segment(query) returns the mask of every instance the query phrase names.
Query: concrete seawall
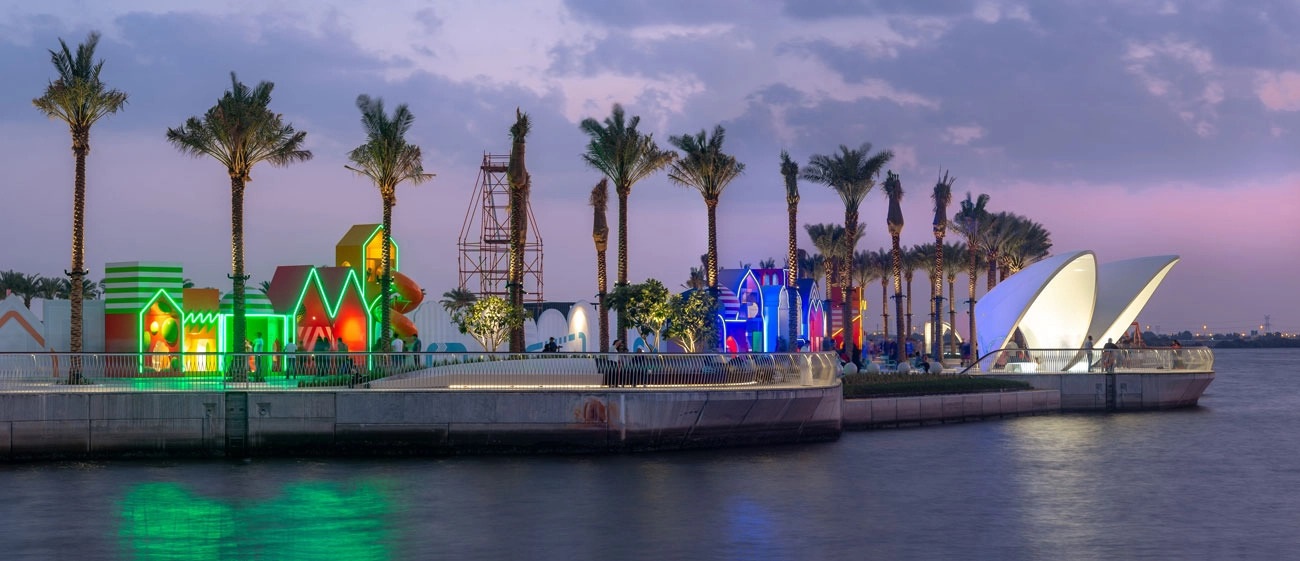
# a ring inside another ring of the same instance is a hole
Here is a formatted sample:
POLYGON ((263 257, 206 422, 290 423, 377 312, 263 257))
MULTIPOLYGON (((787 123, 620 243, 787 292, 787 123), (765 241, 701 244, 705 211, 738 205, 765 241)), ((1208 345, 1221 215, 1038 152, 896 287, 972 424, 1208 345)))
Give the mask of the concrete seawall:
POLYGON ((972 394, 846 399, 843 406, 843 424, 846 429, 866 429, 969 421, 990 418, 1055 413, 1061 410, 1060 392, 1053 390, 1027 390, 1022 391, 972 394))
POLYGON ((1165 409, 1194 406, 1214 378, 1214 372, 1126 372, 1122 373, 1017 374, 998 373, 989 375, 996 378, 1022 381, 1030 384, 1034 389, 1055 390, 1060 391, 1060 403, 1062 411, 1133 410, 1165 409))
POLYGON ((98 393, 74 391, 0 394, 0 459, 148 456, 197 456, 307 454, 439 454, 444 453, 638 451, 835 440, 841 434, 841 387, 758 390, 555 390, 516 391, 356 390, 213 392, 140 392, 98 393))

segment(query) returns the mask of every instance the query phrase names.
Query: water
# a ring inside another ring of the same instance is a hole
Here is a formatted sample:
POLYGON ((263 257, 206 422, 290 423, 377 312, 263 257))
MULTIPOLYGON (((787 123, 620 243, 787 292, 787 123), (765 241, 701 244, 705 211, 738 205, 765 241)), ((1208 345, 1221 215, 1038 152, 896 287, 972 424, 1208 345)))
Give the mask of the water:
POLYGON ((1300 350, 1226 350, 1217 354, 1218 377, 1196 409, 1151 413, 1060 415, 909 429, 847 433, 834 444, 626 456, 336 460, 256 460, 249 462, 80 462, 0 465, 0 559, 268 559, 874 559, 1300 559, 1300 350))

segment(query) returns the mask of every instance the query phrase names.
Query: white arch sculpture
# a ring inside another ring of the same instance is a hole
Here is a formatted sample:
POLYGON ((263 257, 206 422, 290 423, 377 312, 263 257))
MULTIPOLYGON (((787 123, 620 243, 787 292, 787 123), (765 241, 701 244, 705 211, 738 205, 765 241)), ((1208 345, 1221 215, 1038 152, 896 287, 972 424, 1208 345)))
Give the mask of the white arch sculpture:
POLYGON ((977 302, 975 311, 979 352, 984 354, 1004 347, 1018 327, 1028 348, 1079 348, 1086 338, 1096 304, 1097 286, 1097 266, 1093 251, 1077 251, 1053 256, 1033 264, 1002 281, 977 302))
POLYGON ((1107 339, 1116 339, 1121 336, 1145 306, 1156 289, 1180 258, 1177 254, 1137 258, 1103 264, 1098 267, 1098 289, 1096 306, 1088 332, 1094 339, 1094 346, 1100 348, 1107 339))

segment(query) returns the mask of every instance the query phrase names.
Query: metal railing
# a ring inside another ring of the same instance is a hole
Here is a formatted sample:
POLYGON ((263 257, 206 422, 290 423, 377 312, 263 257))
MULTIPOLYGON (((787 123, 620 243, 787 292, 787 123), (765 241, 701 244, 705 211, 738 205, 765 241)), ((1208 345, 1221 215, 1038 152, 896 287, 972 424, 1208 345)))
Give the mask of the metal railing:
POLYGON ((227 389, 260 389, 289 390, 323 388, 390 389, 409 388, 553 388, 580 387, 656 388, 689 387, 729 388, 831 386, 838 383, 839 366, 835 353, 675 354, 635 353, 602 354, 598 353, 408 353, 270 352, 258 353, 0 353, 0 391, 48 391, 54 389, 88 391, 221 391, 227 389))
POLYGON ((1149 373, 1172 372, 1213 372, 1214 358, 1212 350, 1207 347, 1145 347, 1141 348, 1102 349, 1003 349, 987 353, 975 363, 957 372, 961 374, 980 373, 1149 373))

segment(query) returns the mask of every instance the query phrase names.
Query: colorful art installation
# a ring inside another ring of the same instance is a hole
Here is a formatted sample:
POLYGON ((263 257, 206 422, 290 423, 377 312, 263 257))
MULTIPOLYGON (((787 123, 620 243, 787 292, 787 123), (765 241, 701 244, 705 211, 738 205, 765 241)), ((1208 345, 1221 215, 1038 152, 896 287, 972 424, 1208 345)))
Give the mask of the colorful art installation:
MULTIPOLYGON (((380 318, 379 301, 381 295, 380 276, 382 272, 382 253, 383 247, 382 224, 365 224, 352 226, 336 245, 336 266, 353 269, 362 281, 365 299, 374 318, 380 318)), ((414 280, 400 272, 400 249, 396 241, 390 238, 391 245, 392 295, 390 323, 395 337, 409 338, 419 334, 415 324, 407 315, 417 309, 424 297, 423 291, 414 280)), ((377 324, 373 329, 378 332, 377 324)))
POLYGON ((775 268, 754 269, 747 267, 737 269, 722 269, 718 271, 722 347, 728 352, 773 352, 777 350, 779 337, 789 341, 801 342, 813 349, 819 349, 825 336, 825 319, 820 293, 815 281, 808 279, 797 280, 798 301, 793 308, 800 331, 792 336, 786 332, 788 328, 787 315, 791 311, 786 283, 787 270, 775 268))

